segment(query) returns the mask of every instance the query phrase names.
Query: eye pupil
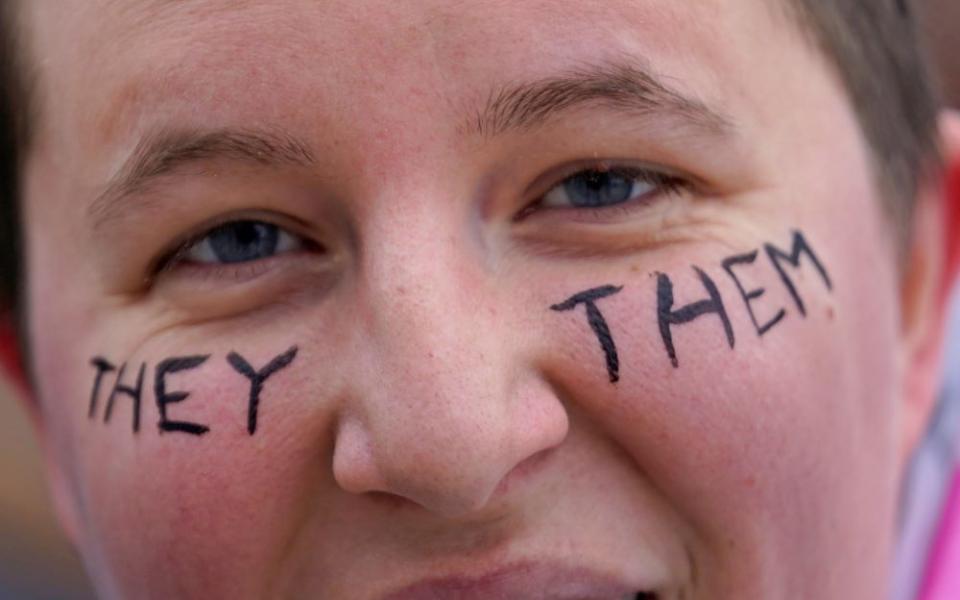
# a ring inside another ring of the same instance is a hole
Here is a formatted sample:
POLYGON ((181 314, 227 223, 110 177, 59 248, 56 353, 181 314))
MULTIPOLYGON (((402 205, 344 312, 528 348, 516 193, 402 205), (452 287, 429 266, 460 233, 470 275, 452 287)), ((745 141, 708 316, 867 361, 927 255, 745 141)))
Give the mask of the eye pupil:
POLYGON ((634 183, 633 179, 612 171, 603 171, 593 170, 575 175, 564 182, 564 190, 573 205, 579 207, 600 207, 624 202, 629 199, 633 191, 634 183))
POLYGON ((279 236, 279 231, 276 226, 266 223, 254 221, 239 221, 221 226, 210 233, 209 241, 211 249, 218 260, 224 263, 234 263, 251 261, 266 258, 276 253, 279 236))

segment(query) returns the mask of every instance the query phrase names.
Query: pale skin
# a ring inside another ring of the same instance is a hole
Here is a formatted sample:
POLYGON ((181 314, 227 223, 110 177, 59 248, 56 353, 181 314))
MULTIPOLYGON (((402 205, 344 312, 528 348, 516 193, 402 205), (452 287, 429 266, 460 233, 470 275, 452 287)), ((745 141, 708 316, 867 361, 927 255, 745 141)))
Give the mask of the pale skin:
POLYGON ((944 235, 935 188, 920 196, 904 278, 859 127, 837 80, 784 17, 760 1, 584 2, 157 2, 33 1, 23 15, 38 71, 41 122, 26 171, 29 320, 35 388, 29 393, 62 520, 81 551, 99 593, 108 598, 378 598, 428 577, 479 578, 514 564, 560 565, 602 573, 632 590, 668 599, 881 599, 886 586, 902 465, 932 403, 939 353, 944 235), (538 122, 510 128, 483 111, 502 89, 586 74, 624 73, 648 75, 672 91, 641 110, 597 98, 554 111, 538 122), (830 274, 832 291, 807 264, 792 272, 807 313, 803 318, 766 257, 738 271, 747 287, 767 290, 753 305, 761 319, 784 309, 785 318, 760 338, 722 259, 773 243, 789 251, 792 230, 802 231, 830 274), (296 156, 258 161, 222 142, 149 178, 131 182, 135 154, 172 132, 192 139, 253 134, 294 142, 296 156), (557 186, 579 170, 622 166, 667 174, 683 183, 673 190, 640 181, 636 199, 598 209, 570 207, 557 186), (715 280, 737 339, 731 350, 715 315, 674 328, 679 368, 666 357, 657 319, 657 272, 671 277, 678 306, 707 296, 691 264, 715 280), (212 265, 203 232, 234 219, 263 221, 288 232, 276 253, 237 265, 212 265), (132 433, 130 399, 118 399, 110 422, 88 417, 94 355, 128 363, 125 384, 147 363, 139 433, 132 433), (200 367, 168 376, 167 389, 191 393, 170 414, 211 428, 204 436, 158 431, 152 368, 167 357, 211 355, 200 367), (583 310, 549 310, 572 295, 605 284, 624 289, 597 302, 617 344, 620 380, 613 384, 583 310), (237 351, 256 369, 295 345, 297 357, 264 385, 255 436, 247 428, 249 383, 224 357, 237 351), (158 270, 161 259, 188 239, 187 249, 158 270))

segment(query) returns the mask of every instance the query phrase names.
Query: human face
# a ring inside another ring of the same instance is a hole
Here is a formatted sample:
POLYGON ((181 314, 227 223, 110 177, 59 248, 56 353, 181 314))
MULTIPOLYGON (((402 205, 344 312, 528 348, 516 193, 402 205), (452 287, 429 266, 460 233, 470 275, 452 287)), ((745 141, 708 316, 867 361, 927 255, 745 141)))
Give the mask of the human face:
POLYGON ((859 130, 836 79, 781 14, 759 1, 456 2, 312 1, 47 1, 25 7, 41 101, 38 136, 27 170, 26 214, 32 359, 61 509, 101 595, 118 598, 624 598, 881 598, 892 536, 906 373, 892 245, 859 130))

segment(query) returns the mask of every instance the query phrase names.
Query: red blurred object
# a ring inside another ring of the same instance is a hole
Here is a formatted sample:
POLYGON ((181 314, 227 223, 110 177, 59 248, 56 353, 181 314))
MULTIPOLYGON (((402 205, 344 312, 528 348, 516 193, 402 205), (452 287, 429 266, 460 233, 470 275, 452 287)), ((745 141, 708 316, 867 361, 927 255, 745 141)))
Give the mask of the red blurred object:
POLYGON ((946 226, 947 239, 949 244, 947 251, 946 262, 947 272, 950 276, 945 279, 944 297, 949 295, 954 283, 952 276, 957 273, 960 266, 960 244, 950 242, 948 240, 959 239, 960 233, 960 156, 948 167, 946 183, 946 204, 945 215, 948 220, 946 226))
POLYGON ((23 390, 27 390, 27 382, 17 342, 16 332, 9 312, 0 312, 0 369, 17 385, 23 390))

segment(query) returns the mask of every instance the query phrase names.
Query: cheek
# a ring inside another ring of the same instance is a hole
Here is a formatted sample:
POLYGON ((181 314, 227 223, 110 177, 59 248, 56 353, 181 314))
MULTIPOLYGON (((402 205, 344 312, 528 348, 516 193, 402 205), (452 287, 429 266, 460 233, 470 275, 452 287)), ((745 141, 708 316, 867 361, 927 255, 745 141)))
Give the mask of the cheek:
MULTIPOLYGON (((303 390, 317 386, 300 380, 300 369, 279 369, 264 382, 259 396, 257 428, 252 436, 249 428, 251 381, 228 363, 227 352, 218 352, 197 367, 167 374, 164 380, 166 395, 188 392, 186 399, 166 405, 167 422, 210 428, 201 435, 184 431, 160 431, 161 417, 157 402, 157 361, 147 359, 141 395, 139 432, 133 433, 134 401, 129 394, 117 394, 109 422, 104 421, 117 372, 104 374, 93 418, 88 416, 90 392, 97 372, 93 367, 73 373, 82 386, 66 385, 64 380, 52 381, 51 392, 71 396, 70 408, 58 417, 73 439, 69 457, 81 519, 82 545, 101 584, 116 585, 122 596, 136 595, 138 589, 174 597, 203 590, 218 597, 242 597, 268 583, 278 557, 308 512, 305 502, 323 475, 328 442, 320 425, 326 420, 315 414, 317 403, 305 401, 303 390)), ((130 359, 123 377, 123 384, 134 388, 141 359, 130 359)), ((274 356, 261 355, 247 359, 254 369, 262 369, 274 356)), ((295 360, 310 361, 310 356, 298 355, 295 360)))
MULTIPOLYGON (((583 307, 559 334, 573 350, 555 364, 554 371, 565 389, 629 452, 640 476, 662 494, 695 531, 690 541, 703 578, 716 590, 762 590, 759 573, 783 578, 793 590, 811 589, 808 578, 823 572, 824 560, 845 561, 861 555, 865 540, 874 540, 877 550, 887 547, 894 494, 891 473, 897 376, 892 349, 896 342, 892 302, 876 298, 886 282, 867 281, 851 267, 859 263, 836 260, 828 244, 812 247, 823 259, 833 287, 830 291, 809 261, 786 269, 807 314, 801 314, 794 298, 771 263, 761 255, 739 274, 746 292, 764 287, 765 293, 750 303, 759 326, 772 322, 782 309, 784 316, 760 336, 736 284, 715 258, 698 261, 722 298, 734 344, 732 349, 720 312, 705 311, 668 325, 678 366, 673 366, 660 325, 657 274, 629 283, 622 292, 597 303, 610 329, 619 360, 619 382, 605 380, 605 362, 599 339, 591 333, 583 307)), ((672 264, 662 270, 673 282, 674 311, 711 297, 689 262, 672 264)))

